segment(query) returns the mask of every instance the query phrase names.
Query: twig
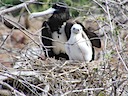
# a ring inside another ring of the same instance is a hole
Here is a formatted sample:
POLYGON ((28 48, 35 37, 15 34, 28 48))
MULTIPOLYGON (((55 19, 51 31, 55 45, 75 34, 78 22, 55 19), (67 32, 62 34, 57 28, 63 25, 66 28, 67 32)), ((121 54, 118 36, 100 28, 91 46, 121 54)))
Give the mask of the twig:
POLYGON ((34 1, 28 1, 18 5, 11 7, 7 9, 5 9, 1 11, 0 10, 0 15, 3 15, 9 12, 14 11, 21 8, 25 7, 25 6, 30 4, 34 2, 35 1, 37 0, 32 0, 34 1))
POLYGON ((107 12, 107 11, 100 3, 95 0, 92 0, 97 4, 103 9, 106 14, 107 12))
POLYGON ((79 92, 92 91, 100 90, 104 90, 104 88, 89 88, 85 89, 77 90, 69 91, 60 96, 66 96, 71 93, 79 92))
POLYGON ((9 37, 10 37, 13 32, 14 28, 10 31, 12 32, 8 35, 6 37, 2 43, 0 44, 0 48, 2 48, 2 47, 6 42, 9 37))
MULTIPOLYGON (((49 96, 53 96, 49 92, 45 91, 45 90, 37 86, 35 86, 35 85, 28 82, 27 81, 19 80, 19 82, 21 82, 23 85, 27 87, 28 86, 28 89, 29 89, 29 86, 31 86, 32 88, 35 88, 41 91, 47 93, 49 96), (28 86, 28 85, 30 85, 28 86)), ((30 90, 33 91, 31 89, 30 90)))
POLYGON ((7 87, 8 88, 16 95, 16 94, 20 96, 26 96, 26 95, 18 91, 8 84, 4 82, 0 81, 0 84, 7 87))
POLYGON ((128 3, 128 0, 125 0, 119 3, 122 5, 123 5, 127 3, 128 3))
POLYGON ((27 37, 30 38, 34 43, 37 44, 38 46, 40 45, 32 37, 29 36, 27 32, 32 33, 28 31, 26 28, 23 27, 22 25, 20 25, 19 23, 17 23, 9 19, 9 18, 3 17, 5 20, 9 21, 9 23, 10 23, 24 33, 27 37), (23 30, 23 29, 25 29, 23 30), (22 28, 23 28, 23 29, 22 28), (25 31, 24 30, 25 30, 25 31))
POLYGON ((113 25, 111 21, 111 18, 109 10, 110 9, 108 5, 108 0, 106 0, 107 13, 108 15, 110 26, 111 30, 111 34, 110 35, 114 44, 114 45, 116 49, 116 51, 124 66, 127 71, 128 71, 128 68, 125 63, 119 52, 114 39, 112 35, 113 31, 114 30, 113 25))
POLYGON ((11 96, 11 94, 12 96, 11 91, 4 89, 0 89, 0 96, 11 96))

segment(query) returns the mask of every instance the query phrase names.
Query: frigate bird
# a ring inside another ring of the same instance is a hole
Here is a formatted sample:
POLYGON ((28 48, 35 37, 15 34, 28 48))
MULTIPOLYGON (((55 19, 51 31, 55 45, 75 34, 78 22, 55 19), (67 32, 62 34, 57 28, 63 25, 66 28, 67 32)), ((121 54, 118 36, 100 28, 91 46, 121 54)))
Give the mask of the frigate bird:
POLYGON ((82 61, 89 62, 91 61, 93 57, 92 58, 93 54, 93 51, 92 44, 88 37, 84 31, 81 25, 76 23, 77 24, 73 24, 73 26, 71 28, 71 35, 69 39, 66 43, 65 46, 66 52, 68 55, 70 60, 77 60, 82 61))
MULTIPOLYGON (((50 8, 42 12, 36 12, 31 14, 30 17, 33 18, 31 17, 36 17, 43 16, 48 14, 52 14, 51 17, 49 17, 47 21, 44 21, 42 27, 43 27, 42 32, 42 41, 45 47, 44 49, 46 57, 47 57, 47 55, 50 57, 55 57, 57 59, 64 58, 68 60, 69 58, 67 54, 66 55, 65 46, 65 41, 66 43, 69 38, 70 38, 71 32, 71 28, 74 23, 75 22, 80 24, 83 28, 83 29, 89 38, 89 39, 92 38, 98 37, 95 33, 89 32, 86 30, 82 24, 83 23, 81 23, 71 20, 71 18, 67 4, 66 4, 62 2, 57 2, 59 3, 55 3, 52 7, 53 8, 50 8), (45 50, 46 49, 48 50, 45 50)), ((100 39, 93 39, 91 40, 92 46, 94 46, 100 48, 101 46, 101 44, 100 39)))

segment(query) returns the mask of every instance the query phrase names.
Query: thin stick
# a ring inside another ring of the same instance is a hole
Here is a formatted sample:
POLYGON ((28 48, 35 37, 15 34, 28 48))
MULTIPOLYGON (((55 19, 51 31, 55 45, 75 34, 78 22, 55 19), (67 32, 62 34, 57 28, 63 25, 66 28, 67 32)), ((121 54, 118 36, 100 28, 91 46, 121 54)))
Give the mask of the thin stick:
POLYGON ((13 94, 16 94, 20 96, 26 96, 26 95, 18 91, 8 84, 4 82, 0 81, 0 84, 7 87, 8 88, 12 91, 15 93, 13 94))
POLYGON ((0 11, 0 15, 3 15, 9 12, 11 12, 24 7, 27 5, 28 5, 36 1, 37 0, 34 0, 30 1, 32 0, 25 2, 15 6, 8 8, 4 10, 0 11))
POLYGON ((116 45, 115 44, 116 44, 114 39, 113 38, 112 34, 114 29, 111 21, 111 18, 109 10, 110 9, 108 5, 108 1, 106 0, 107 13, 108 15, 110 25, 111 31, 110 37, 111 36, 113 42, 116 49, 116 51, 124 66, 127 71, 128 71, 128 69, 123 59, 120 54, 116 45))
POLYGON ((103 88, 89 88, 85 89, 77 90, 69 91, 60 96, 66 96, 71 93, 79 92, 90 91, 103 90, 105 89, 103 88))

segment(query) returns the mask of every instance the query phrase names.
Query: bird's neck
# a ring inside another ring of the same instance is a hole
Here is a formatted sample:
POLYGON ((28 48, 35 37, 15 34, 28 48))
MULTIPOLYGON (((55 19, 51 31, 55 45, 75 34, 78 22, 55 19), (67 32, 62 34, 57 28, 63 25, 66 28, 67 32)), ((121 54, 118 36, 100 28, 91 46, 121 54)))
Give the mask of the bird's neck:
POLYGON ((52 32, 60 30, 57 28, 62 28, 60 27, 64 24, 63 23, 70 19, 70 16, 66 14, 61 14, 63 13, 59 14, 55 14, 50 17, 48 21, 50 27, 52 31, 52 32))
POLYGON ((82 38, 82 35, 80 34, 71 34, 71 38, 75 40, 78 40, 82 38))
POLYGON ((84 35, 79 33, 79 34, 71 34, 71 37, 72 39, 71 39, 72 43, 75 43, 77 41, 77 42, 85 41, 86 40, 86 42, 91 47, 91 43, 88 37, 87 37, 87 35, 85 35, 83 36, 84 35), (84 39, 83 39, 84 38, 84 39), (75 42, 74 41, 75 41, 75 42))

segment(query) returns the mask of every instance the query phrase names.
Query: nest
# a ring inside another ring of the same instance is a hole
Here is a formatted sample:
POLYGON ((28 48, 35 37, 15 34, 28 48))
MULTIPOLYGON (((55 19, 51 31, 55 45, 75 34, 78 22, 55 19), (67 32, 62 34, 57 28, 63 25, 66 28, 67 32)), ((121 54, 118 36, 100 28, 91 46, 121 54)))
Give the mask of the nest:
POLYGON ((15 69, 8 69, 8 71, 1 70, 1 73, 0 73, 3 77, 0 78, 3 79, 3 83, 2 81, 0 82, 2 85, 2 89, 0 93, 1 94, 3 95, 3 90, 4 92, 6 88, 6 96, 10 96, 14 94, 20 96, 94 96, 100 96, 100 94, 104 94, 101 96, 105 96, 109 94, 126 94, 122 96, 124 96, 127 94, 127 90, 128 84, 127 76, 125 72, 120 71, 118 67, 116 67, 112 66, 112 62, 111 61, 107 62, 95 61, 89 63, 79 62, 66 61, 56 60, 53 58, 49 58, 44 61, 40 59, 26 61, 29 63, 23 64, 15 69))

